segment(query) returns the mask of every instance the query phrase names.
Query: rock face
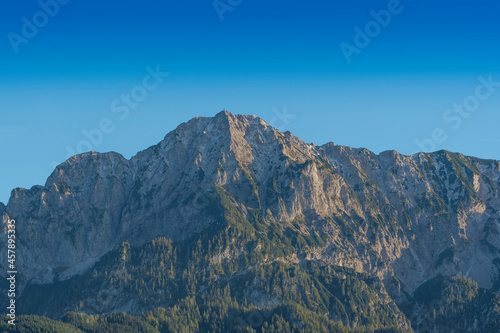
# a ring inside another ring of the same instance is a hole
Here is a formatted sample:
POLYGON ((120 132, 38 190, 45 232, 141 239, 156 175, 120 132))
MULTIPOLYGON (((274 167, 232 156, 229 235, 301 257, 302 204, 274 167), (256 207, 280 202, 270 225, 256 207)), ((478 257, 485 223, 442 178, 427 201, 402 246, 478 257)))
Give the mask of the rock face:
MULTIPOLYGON (((265 220, 284 224, 299 223, 303 234, 323 234, 329 239, 327 245, 308 250, 305 256, 377 276, 389 283, 391 277, 397 278, 402 286, 392 286, 396 297, 404 292, 411 293, 424 282, 438 275, 449 276, 461 273, 477 281, 480 287, 498 292, 500 277, 499 257, 500 245, 500 162, 469 157, 444 151, 406 156, 390 150, 377 155, 365 149, 355 149, 330 143, 320 146, 305 143, 288 132, 282 133, 255 116, 234 115, 225 111, 212 118, 199 117, 180 125, 160 142, 127 160, 119 154, 91 152, 75 156, 58 166, 43 186, 14 190, 7 206, 0 204, 4 225, 9 218, 16 220, 18 257, 17 263, 21 285, 52 283, 55 279, 65 280, 86 270, 118 244, 125 241, 136 247, 159 237, 182 241, 208 228, 220 217, 211 210, 217 198, 216 185, 230 193, 244 213, 257 208, 265 220)), ((6 258, 1 257, 2 274, 7 270, 6 258)), ((3 232, 1 241, 5 245, 7 235, 3 232)))

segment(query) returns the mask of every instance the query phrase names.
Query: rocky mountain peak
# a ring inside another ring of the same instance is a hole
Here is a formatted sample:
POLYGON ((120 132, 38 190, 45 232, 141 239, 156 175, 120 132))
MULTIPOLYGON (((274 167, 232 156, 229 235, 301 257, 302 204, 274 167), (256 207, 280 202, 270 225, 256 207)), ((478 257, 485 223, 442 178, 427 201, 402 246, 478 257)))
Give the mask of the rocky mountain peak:
MULTIPOLYGON (((16 219, 17 262, 19 290, 36 290, 65 281, 77 281, 82 276, 91 280, 100 275, 127 285, 127 251, 152 246, 166 246, 157 259, 173 244, 180 249, 195 241, 197 249, 191 248, 203 262, 195 271, 213 273, 214 265, 223 264, 231 268, 227 280, 246 274, 260 265, 286 264, 307 267, 311 262, 339 270, 361 273, 383 283, 377 289, 403 304, 434 280, 462 274, 475 281, 479 287, 498 293, 500 284, 500 162, 483 160, 445 151, 407 156, 391 151, 376 154, 366 149, 335 145, 331 142, 320 146, 306 143, 289 132, 282 133, 256 116, 235 115, 224 110, 213 117, 198 117, 180 125, 157 144, 142 151, 128 160, 119 154, 90 152, 73 156, 55 169, 43 186, 13 190, 7 206, 0 203, 3 224, 10 218, 16 219), (117 248, 120 254, 114 275, 108 275, 110 257, 116 256, 117 248), (231 271, 250 257, 258 261, 231 271)), ((102 290, 95 290, 90 304, 102 306, 99 311, 128 311, 137 306, 133 297, 116 303, 100 300, 102 290)), ((259 302, 278 302, 254 290, 259 296, 248 297, 259 302)), ((6 255, 0 259, 1 272, 7 272, 8 263, 6 255)), ((147 264, 151 259, 145 251, 136 253, 147 264)), ((176 276, 174 267, 161 275, 176 276)), ((379 295, 381 302, 388 305, 386 296, 379 295)), ((0 236, 5 245, 7 241, 5 231, 0 236)), ((160 267, 167 267, 168 262, 159 260, 160 267)))
MULTIPOLYGON (((328 143, 322 146, 307 143, 289 133, 282 133, 258 117, 237 115, 223 110, 214 117, 198 117, 180 125, 159 143, 140 152, 129 160, 117 153, 90 152, 74 156, 57 167, 43 186, 14 190, 7 206, 0 204, 0 214, 17 220, 20 237, 19 248, 23 255, 19 262, 24 283, 50 283, 56 278, 62 280, 82 273, 122 241, 137 247, 159 237, 182 241, 200 233, 226 218, 223 209, 230 202, 244 219, 258 219, 263 227, 273 225, 282 232, 325 238, 321 241, 309 241, 303 256, 320 259, 333 265, 349 267, 384 279, 394 274, 408 293, 437 274, 447 275, 465 271, 483 287, 492 288, 499 284, 500 270, 495 261, 500 252, 500 240, 496 236, 500 230, 500 165, 498 161, 485 161, 447 152, 406 156, 390 150, 377 155, 365 149, 357 149, 328 143)), ((0 263, 6 268, 5 257, 0 263)))

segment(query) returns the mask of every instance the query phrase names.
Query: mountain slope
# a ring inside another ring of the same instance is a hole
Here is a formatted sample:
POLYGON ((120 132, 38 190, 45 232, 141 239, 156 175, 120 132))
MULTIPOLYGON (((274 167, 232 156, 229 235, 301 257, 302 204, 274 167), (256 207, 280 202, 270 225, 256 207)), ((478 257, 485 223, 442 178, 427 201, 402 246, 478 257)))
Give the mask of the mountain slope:
MULTIPOLYGON (((440 276, 462 282, 456 275, 465 275, 478 283, 478 288, 489 295, 481 298, 481 304, 490 310, 486 325, 493 325, 498 319, 498 299, 495 294, 500 286, 499 232, 500 216, 500 162, 477 159, 444 151, 406 156, 390 151, 376 155, 366 150, 328 144, 321 146, 306 143, 287 132, 283 134, 257 117, 236 115, 224 111, 211 118, 196 118, 179 126, 159 143, 127 160, 117 153, 100 154, 93 152, 74 156, 56 168, 44 186, 14 190, 6 207, 0 205, 4 223, 10 218, 16 219, 19 257, 18 264, 23 312, 60 318, 67 310, 98 314, 120 310, 137 314, 160 307, 171 307, 202 293, 195 301, 200 311, 219 290, 230 288, 229 299, 250 303, 250 307, 234 311, 250 311, 252 306, 272 309, 272 316, 279 315, 290 320, 291 311, 298 306, 315 313, 319 313, 346 327, 408 327, 408 319, 420 307, 417 295, 420 287, 440 276), (367 303, 379 310, 368 315, 367 303)), ((2 272, 6 271, 6 258, 1 258, 2 272)))

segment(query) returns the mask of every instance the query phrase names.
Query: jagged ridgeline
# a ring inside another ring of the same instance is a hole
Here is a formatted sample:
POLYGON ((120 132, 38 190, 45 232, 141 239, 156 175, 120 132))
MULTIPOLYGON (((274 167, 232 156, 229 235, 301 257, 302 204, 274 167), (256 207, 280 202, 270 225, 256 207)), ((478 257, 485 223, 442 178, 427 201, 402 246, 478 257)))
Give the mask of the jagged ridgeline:
MULTIPOLYGON (((0 204, 4 226, 9 219, 16 219, 18 289, 16 329, 9 327, 4 319, 1 329, 19 332, 248 332, 410 332, 500 332, 500 198, 500 163, 443 151, 405 156, 391 150, 377 155, 365 149, 354 149, 329 143, 322 146, 306 143, 289 133, 282 133, 258 118, 222 112, 211 118, 199 117, 181 125, 160 142, 128 160, 116 153, 87 153, 74 156, 57 167, 43 186, 14 190, 7 205, 0 204)), ((1 285, 2 306, 7 305, 8 282, 3 275, 1 285)), ((0 260, 2 274, 7 271, 7 257, 0 260)), ((2 234, 2 245, 7 243, 6 234, 2 234)))

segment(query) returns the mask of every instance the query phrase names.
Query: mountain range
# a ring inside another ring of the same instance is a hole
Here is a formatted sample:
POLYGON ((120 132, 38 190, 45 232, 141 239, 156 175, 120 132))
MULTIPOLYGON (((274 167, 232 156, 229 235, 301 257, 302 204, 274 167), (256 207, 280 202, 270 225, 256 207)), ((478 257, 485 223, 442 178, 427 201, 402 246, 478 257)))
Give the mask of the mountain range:
MULTIPOLYGON (((409 332, 500 332, 500 162, 443 151, 406 156, 392 150, 379 153, 327 143, 321 146, 306 143, 289 132, 281 132, 256 116, 237 115, 223 111, 212 117, 199 117, 182 124, 157 144, 128 159, 117 153, 90 152, 74 156, 56 167, 43 186, 14 189, 6 206, 0 202, 0 212, 4 226, 0 242, 7 245, 7 223, 11 218, 16 220, 18 327, 1 326, 2 330, 28 331, 40 326, 48 331, 101 332, 409 332)), ((1 304, 7 306, 7 255, 1 257, 1 304)))

